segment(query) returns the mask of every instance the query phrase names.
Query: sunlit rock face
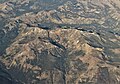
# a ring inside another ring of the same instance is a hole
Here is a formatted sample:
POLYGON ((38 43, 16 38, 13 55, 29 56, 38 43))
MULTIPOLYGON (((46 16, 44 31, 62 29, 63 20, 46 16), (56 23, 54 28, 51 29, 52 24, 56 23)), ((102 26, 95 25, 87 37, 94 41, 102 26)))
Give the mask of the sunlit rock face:
POLYGON ((6 0, 5 2, 0 4, 0 83, 3 84, 120 84, 120 24, 120 1, 118 0, 58 0, 6 0))

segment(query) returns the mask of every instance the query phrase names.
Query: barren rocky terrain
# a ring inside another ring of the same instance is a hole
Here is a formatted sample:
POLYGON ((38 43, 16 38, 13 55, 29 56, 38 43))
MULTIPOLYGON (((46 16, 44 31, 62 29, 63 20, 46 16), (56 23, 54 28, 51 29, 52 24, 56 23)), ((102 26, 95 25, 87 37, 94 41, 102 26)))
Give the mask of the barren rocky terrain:
POLYGON ((0 84, 120 84, 120 0, 8 0, 0 2, 0 84))

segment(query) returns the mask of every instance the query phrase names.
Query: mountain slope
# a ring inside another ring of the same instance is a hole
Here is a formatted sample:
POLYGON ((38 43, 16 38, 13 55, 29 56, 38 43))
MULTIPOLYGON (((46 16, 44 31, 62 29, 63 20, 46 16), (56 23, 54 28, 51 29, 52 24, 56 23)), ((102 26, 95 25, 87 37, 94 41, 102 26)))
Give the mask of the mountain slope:
POLYGON ((0 74, 0 80, 4 82, 5 80, 14 82, 13 84, 70 84, 119 84, 120 82, 120 23, 120 9, 119 0, 68 0, 70 1, 64 0, 51 0, 51 2, 48 0, 10 0, 0 4, 0 46, 0 54, 1 68, 5 68, 12 77, 12 78, 6 74, 0 74), (1 76, 5 76, 5 78, 1 78, 1 76))

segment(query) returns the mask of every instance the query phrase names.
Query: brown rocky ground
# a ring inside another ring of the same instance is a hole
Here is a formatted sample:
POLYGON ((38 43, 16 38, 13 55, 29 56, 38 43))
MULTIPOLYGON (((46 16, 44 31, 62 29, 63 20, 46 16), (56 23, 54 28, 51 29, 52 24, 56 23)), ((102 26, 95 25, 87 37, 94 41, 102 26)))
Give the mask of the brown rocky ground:
POLYGON ((70 1, 64 0, 51 0, 51 2, 48 0, 9 0, 0 4, 0 62, 1 66, 0 67, 0 84, 120 84, 120 4, 120 0, 68 0, 70 1))

